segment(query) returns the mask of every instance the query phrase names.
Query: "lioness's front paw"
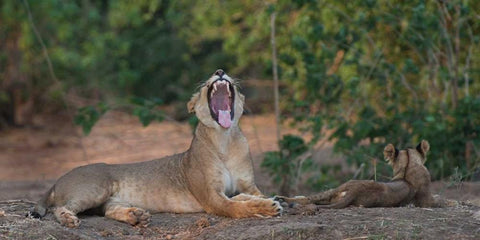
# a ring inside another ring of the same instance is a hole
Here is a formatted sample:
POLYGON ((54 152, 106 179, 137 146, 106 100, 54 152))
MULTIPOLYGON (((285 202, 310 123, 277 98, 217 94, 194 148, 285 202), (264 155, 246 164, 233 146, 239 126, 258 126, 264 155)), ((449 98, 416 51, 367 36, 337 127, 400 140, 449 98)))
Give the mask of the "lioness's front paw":
POLYGON ((278 215, 281 215, 283 212, 283 207, 282 207, 280 202, 279 201, 273 200, 273 204, 271 204, 275 207, 275 211, 278 213, 274 216, 278 215))
POLYGON ((253 207, 255 209, 254 212, 255 212, 254 216, 261 217, 269 217, 281 215, 283 211, 283 209, 281 205, 278 201, 274 201, 273 199, 258 199, 260 200, 256 200, 252 201, 253 207))
POLYGON ((144 210, 140 208, 133 207, 128 210, 128 217, 127 222, 131 224, 131 225, 135 225, 141 227, 147 227, 149 224, 151 215, 145 210, 144 210))

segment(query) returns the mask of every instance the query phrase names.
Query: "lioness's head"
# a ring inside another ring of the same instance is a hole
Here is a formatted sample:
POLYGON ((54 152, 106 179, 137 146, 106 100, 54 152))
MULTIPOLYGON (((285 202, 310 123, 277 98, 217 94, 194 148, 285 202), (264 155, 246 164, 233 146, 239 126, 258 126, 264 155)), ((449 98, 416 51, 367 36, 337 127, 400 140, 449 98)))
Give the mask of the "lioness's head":
POLYGON ((408 168, 412 168, 420 166, 424 167, 423 166, 426 160, 426 156, 430 148, 428 141, 422 140, 417 146, 416 148, 408 148, 403 150, 399 150, 395 148, 393 144, 388 144, 384 149, 384 156, 388 164, 392 166, 394 174, 394 179, 401 179, 405 178, 405 173, 408 168))
POLYGON ((243 112, 244 96, 238 92, 237 88, 233 79, 228 76, 223 70, 219 69, 204 83, 198 92, 193 95, 187 105, 189 112, 194 113, 203 124, 209 127, 221 129, 228 129, 233 125, 237 125, 239 119, 243 112))

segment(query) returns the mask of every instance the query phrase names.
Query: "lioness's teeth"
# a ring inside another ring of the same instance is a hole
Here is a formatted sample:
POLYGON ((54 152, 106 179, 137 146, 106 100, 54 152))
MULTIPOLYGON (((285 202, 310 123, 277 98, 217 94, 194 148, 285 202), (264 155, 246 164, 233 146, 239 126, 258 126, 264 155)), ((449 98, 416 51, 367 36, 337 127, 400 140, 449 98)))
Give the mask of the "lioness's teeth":
POLYGON ((215 92, 217 89, 217 88, 216 84, 213 84, 214 90, 215 92))
POLYGON ((228 96, 231 97, 231 93, 229 87, 227 85, 227 88, 228 96))

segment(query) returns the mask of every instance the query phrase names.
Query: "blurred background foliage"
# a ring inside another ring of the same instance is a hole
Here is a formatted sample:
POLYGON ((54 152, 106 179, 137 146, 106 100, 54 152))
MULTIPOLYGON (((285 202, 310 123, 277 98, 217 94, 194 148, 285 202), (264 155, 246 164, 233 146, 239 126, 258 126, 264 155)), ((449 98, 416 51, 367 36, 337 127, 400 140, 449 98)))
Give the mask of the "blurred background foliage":
MULTIPOLYGON (((282 118, 312 137, 307 140, 294 136, 285 136, 280 143, 281 150, 266 154, 264 165, 283 184, 290 185, 299 172, 288 169, 319 170, 303 154, 314 150, 320 141, 326 139, 334 142, 334 151, 345 156, 349 166, 363 170, 357 177, 371 179, 377 176, 390 176, 388 167, 381 161, 383 148, 390 141, 400 148, 416 145, 421 139, 428 139, 432 149, 426 164, 435 179, 453 178, 463 180, 475 179, 480 163, 480 11, 480 2, 471 0, 431 1, 381 1, 371 0, 359 1, 307 0, 285 1, 234 1, 214 0, 196 1, 140 0, 136 1, 86 0, 7 0, 0 2, 0 123, 2 127, 28 125, 34 113, 69 112, 76 115, 74 121, 87 132, 104 112, 110 109, 129 109, 146 125, 152 121, 164 119, 165 114, 157 108, 161 105, 178 106, 176 119, 185 119, 184 103, 201 81, 205 79, 217 68, 224 68, 230 75, 248 79, 271 79, 272 65, 270 34, 270 16, 276 14, 276 37, 280 77, 282 118)), ((326 177, 332 172, 322 166, 321 174, 309 180, 314 187, 333 180, 326 177)))

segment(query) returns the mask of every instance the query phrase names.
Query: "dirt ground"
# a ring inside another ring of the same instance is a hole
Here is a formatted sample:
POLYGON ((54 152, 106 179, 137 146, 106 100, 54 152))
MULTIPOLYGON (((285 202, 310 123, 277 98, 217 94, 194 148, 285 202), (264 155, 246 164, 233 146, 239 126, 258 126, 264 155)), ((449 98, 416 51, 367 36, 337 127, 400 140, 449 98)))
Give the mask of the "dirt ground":
MULTIPOLYGON (((0 239, 480 239, 480 183, 434 183, 434 192, 445 198, 457 200, 457 204, 444 208, 433 209, 409 207, 395 208, 351 208, 339 210, 317 210, 309 206, 302 208, 287 209, 282 216, 268 219, 231 219, 201 213, 197 214, 154 214, 149 228, 138 228, 98 216, 81 216, 81 226, 77 229, 70 229, 60 226, 50 213, 42 220, 28 218, 24 216, 45 191, 54 183, 55 179, 77 166, 98 162, 117 163, 144 161, 183 151, 187 149, 192 137, 192 131, 188 125, 171 122, 154 123, 144 129, 136 119, 122 113, 107 113, 88 136, 82 136, 81 132, 67 124, 68 119, 40 117, 35 120, 38 127, 33 128, 11 129, 0 133, 0 239)), ((259 167, 263 152, 276 149, 272 115, 244 116, 240 124, 249 142, 254 160, 256 179, 259 188, 269 195, 278 189, 272 184, 269 175, 259 167)), ((320 157, 319 161, 342 161, 331 154, 330 145, 326 144, 321 153, 315 155, 320 157)), ((309 194, 301 189, 300 194, 309 194)), ((283 132, 294 132, 285 128, 283 132)))

